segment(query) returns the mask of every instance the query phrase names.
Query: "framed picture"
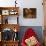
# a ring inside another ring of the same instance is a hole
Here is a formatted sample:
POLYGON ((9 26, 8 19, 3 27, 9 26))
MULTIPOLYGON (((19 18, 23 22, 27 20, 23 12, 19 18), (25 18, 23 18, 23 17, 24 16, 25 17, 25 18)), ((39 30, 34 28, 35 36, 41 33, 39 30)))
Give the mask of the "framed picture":
POLYGON ((9 10, 2 10, 2 15, 9 15, 9 10))
POLYGON ((26 18, 36 18, 36 8, 23 8, 23 17, 26 18))
POLYGON ((9 13, 11 15, 17 15, 15 14, 19 13, 14 10, 10 10, 9 13))

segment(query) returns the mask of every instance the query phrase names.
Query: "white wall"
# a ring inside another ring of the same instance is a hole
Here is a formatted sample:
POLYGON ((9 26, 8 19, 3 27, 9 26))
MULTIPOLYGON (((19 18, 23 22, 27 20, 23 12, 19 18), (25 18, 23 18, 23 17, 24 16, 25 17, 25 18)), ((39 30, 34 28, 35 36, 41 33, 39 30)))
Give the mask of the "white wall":
MULTIPOLYGON (((43 17, 43 11, 42 0, 17 0, 18 4, 17 6, 21 7, 19 9, 19 24, 22 26, 43 26, 43 19, 44 15, 43 17), (35 19, 27 19, 23 18, 23 8, 36 8, 37 10, 37 18, 35 19)), ((10 1, 6 0, 0 0, 0 6, 2 7, 6 6, 4 7, 14 6, 15 5, 14 1, 16 0, 8 0, 10 1)))
POLYGON ((21 25, 20 23, 20 25, 24 26, 22 25, 27 26, 43 26, 43 11, 42 0, 25 0, 24 3, 23 8, 20 9, 20 15, 21 15, 19 20, 20 20, 21 25), (26 7, 29 8, 36 8, 37 10, 37 18, 35 19, 27 19, 23 18, 23 10, 22 9, 26 7))

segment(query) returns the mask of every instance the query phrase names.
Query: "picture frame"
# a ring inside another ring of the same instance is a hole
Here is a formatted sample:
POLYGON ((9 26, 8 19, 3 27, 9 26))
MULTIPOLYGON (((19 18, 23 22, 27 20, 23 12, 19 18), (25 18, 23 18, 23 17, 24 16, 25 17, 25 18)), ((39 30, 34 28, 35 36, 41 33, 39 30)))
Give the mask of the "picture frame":
POLYGON ((9 13, 11 15, 16 15, 18 12, 15 10, 10 10, 9 13))
POLYGON ((23 17, 26 18, 36 18, 36 15, 37 11, 36 13, 36 8, 23 8, 23 17))
POLYGON ((2 10, 2 15, 9 15, 9 10, 2 10))

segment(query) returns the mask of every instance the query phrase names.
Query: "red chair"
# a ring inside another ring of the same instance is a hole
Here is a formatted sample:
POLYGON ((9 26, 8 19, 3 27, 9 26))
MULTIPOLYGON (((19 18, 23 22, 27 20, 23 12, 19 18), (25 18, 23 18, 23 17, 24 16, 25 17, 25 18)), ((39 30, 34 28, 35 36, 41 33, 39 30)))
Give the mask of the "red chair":
POLYGON ((37 39, 37 35, 36 34, 32 28, 28 28, 26 32, 25 33, 24 37, 22 39, 21 46, 27 46, 27 43, 26 45, 25 40, 33 36, 36 38, 38 42, 37 43, 35 46, 41 46, 41 45, 38 39, 37 39))

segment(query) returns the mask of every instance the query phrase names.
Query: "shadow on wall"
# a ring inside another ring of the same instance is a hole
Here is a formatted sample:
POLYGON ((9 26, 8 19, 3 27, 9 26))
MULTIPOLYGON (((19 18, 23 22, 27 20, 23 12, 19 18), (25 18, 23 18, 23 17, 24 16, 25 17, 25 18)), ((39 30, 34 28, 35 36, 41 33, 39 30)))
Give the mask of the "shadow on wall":
POLYGON ((20 29, 19 35, 20 43, 22 39, 24 35, 24 34, 28 28, 31 28, 35 31, 40 42, 43 43, 43 31, 41 26, 21 26, 20 29))

